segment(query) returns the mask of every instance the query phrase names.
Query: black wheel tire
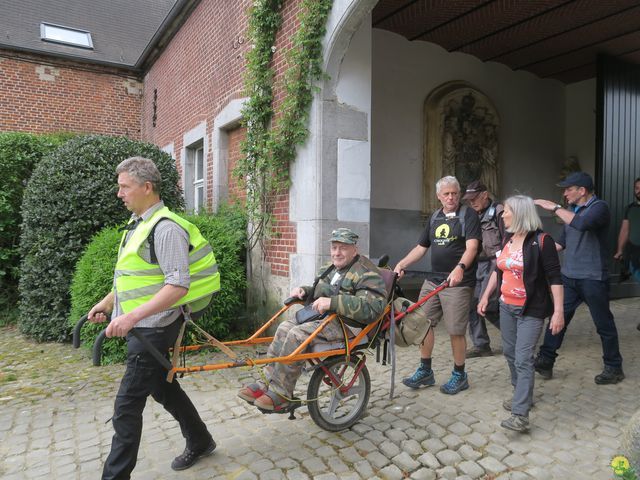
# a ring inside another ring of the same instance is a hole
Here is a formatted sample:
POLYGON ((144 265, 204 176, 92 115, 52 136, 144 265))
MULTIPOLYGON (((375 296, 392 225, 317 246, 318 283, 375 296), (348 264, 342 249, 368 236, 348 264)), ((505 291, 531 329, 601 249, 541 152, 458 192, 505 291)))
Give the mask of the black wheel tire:
MULTIPOLYGON (((308 410, 311 417, 317 425, 327 431, 338 432, 349 428, 357 422, 365 412, 369 400, 371 384, 369 372, 365 364, 360 371, 356 380, 348 392, 344 393, 334 388, 322 368, 317 368, 314 372, 309 383, 307 393, 308 410)), ((336 378, 342 373, 343 382, 347 385, 352 379, 359 362, 365 362, 364 357, 352 356, 348 359, 344 356, 335 356, 324 361, 325 367, 331 371, 336 378)))

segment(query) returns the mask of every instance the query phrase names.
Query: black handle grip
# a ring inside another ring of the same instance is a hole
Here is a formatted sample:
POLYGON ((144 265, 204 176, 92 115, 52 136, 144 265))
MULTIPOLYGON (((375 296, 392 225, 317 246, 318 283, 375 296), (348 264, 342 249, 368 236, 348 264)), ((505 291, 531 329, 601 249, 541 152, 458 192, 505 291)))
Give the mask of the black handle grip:
POLYGON ((92 352, 93 366, 101 366, 101 361, 103 345, 104 341, 106 337, 106 329, 105 327, 96 338, 93 345, 92 352))
POLYGON ((389 256, 390 255, 386 254, 381 257, 378 260, 377 266, 380 267, 386 267, 388 264, 389 260, 389 256))
POLYGON ((301 303, 304 301, 297 297, 288 297, 288 298, 284 300, 284 305, 288 305, 296 303, 301 303))
POLYGON ((73 347, 77 349, 78 348, 80 347, 81 340, 81 336, 80 334, 82 327, 86 322, 88 319, 88 315, 84 315, 76 324, 73 331, 73 347))

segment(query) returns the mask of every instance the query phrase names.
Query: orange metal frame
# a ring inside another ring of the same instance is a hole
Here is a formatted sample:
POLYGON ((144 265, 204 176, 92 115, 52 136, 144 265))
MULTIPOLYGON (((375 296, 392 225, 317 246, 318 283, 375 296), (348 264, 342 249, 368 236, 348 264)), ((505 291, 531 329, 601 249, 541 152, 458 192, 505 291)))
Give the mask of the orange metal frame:
MULTIPOLYGON (((176 367, 170 371, 169 375, 177 373, 188 373, 218 370, 237 367, 263 365, 271 363, 291 363, 301 361, 313 361, 332 356, 343 355, 352 350, 370 333, 376 330, 378 326, 390 313, 390 302, 378 320, 367 325, 354 337, 350 339, 346 348, 337 349, 315 352, 303 353, 314 339, 330 322, 336 318, 336 314, 332 314, 326 317, 314 332, 293 352, 289 356, 254 359, 244 359, 231 362, 226 362, 194 366, 176 367)), ((303 302, 294 302, 284 306, 277 312, 251 336, 243 340, 221 342, 228 347, 257 345, 271 342, 273 337, 261 336, 276 320, 292 306, 303 302)), ((208 347, 213 347, 209 344, 185 346, 180 347, 180 352, 196 351, 208 347)), ((385 327, 390 324, 387 320, 385 327)))

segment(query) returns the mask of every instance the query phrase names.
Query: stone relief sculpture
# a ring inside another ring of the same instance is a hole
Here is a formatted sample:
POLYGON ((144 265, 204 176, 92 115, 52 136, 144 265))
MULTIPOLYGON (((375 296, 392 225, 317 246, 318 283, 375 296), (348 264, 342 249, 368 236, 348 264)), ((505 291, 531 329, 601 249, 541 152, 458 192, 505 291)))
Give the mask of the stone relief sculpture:
POLYGON ((445 175, 455 175, 464 187, 473 180, 480 179, 494 195, 499 195, 499 119, 496 109, 486 96, 466 82, 457 81, 447 83, 437 88, 430 94, 425 102, 425 140, 423 213, 427 215, 438 206, 435 194, 435 181, 445 175))

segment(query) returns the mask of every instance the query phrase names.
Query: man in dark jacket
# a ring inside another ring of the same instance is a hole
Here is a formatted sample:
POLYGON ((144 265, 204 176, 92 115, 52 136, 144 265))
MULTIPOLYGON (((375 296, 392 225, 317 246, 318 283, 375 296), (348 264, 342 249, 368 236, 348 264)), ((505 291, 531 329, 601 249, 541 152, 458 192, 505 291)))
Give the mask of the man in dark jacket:
POLYGON ((491 274, 495 268, 496 262, 496 253, 500 250, 505 232, 502 219, 503 207, 499 202, 492 200, 486 186, 479 181, 469 183, 463 198, 476 212, 479 216, 482 235, 482 247, 479 252, 477 259, 476 285, 469 315, 469 325, 468 330, 473 346, 466 351, 466 358, 490 356, 494 354, 490 345, 490 338, 488 334, 485 319, 489 320, 499 330, 498 290, 491 296, 484 317, 478 314, 477 309, 478 299, 482 297, 491 274))
POLYGON ((544 379, 550 379, 558 350, 562 344, 565 333, 577 307, 583 302, 587 304, 601 341, 603 352, 604 370, 595 377, 595 384, 614 384, 623 380, 622 359, 619 349, 618 333, 609 305, 609 291, 607 240, 610 221, 609 205, 594 194, 594 186, 591 176, 584 172, 574 172, 557 185, 564 188, 564 196, 569 204, 567 208, 548 200, 535 200, 536 205, 555 214, 565 224, 563 232, 557 243, 557 249, 565 249, 563 271, 565 327, 556 337, 547 329, 536 360, 536 370, 544 379))

